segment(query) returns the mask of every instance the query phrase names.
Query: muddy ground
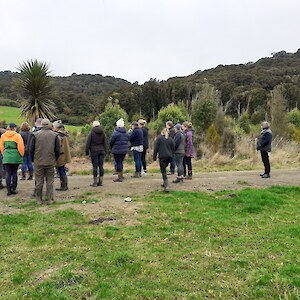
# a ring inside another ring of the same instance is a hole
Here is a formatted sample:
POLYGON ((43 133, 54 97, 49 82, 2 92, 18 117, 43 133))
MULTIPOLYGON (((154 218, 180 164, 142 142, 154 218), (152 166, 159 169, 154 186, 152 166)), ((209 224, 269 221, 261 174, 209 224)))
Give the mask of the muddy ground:
MULTIPOLYGON (((137 222, 138 211, 143 207, 145 203, 144 199, 148 192, 161 190, 162 179, 160 174, 148 174, 140 178, 131 178, 129 173, 125 175, 125 180, 121 183, 117 183, 113 182, 114 175, 107 173, 104 177, 104 182, 102 187, 91 187, 90 184, 93 178, 89 175, 75 175, 69 176, 69 190, 64 192, 55 191, 55 196, 56 204, 49 206, 45 205, 37 207, 33 195, 34 181, 18 181, 17 195, 7 196, 6 189, 0 190, 0 214, 6 214, 19 213, 39 210, 41 213, 45 213, 57 210, 69 209, 74 209, 83 213, 91 221, 98 220, 99 223, 106 222, 120 223, 129 225, 137 222), (131 202, 124 201, 127 197, 132 198, 131 202)), ((223 190, 235 190, 247 187, 252 188, 262 188, 275 185, 296 186, 300 185, 300 170, 295 169, 291 170, 274 170, 270 179, 261 179, 258 171, 237 171, 223 172, 201 173, 194 174, 193 180, 185 180, 183 184, 176 184, 172 183, 176 176, 169 176, 170 190, 198 191, 211 193, 211 192, 223 190)), ((59 179, 55 179, 55 188, 59 187, 59 179)))

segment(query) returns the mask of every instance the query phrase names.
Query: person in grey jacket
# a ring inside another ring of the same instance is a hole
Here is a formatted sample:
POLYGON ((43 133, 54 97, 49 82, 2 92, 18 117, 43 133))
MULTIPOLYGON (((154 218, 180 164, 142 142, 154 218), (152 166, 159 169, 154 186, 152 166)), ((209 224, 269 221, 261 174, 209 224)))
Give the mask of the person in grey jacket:
POLYGON ((260 151, 261 153, 262 160, 264 165, 264 173, 259 175, 263 178, 270 178, 270 170, 271 172, 269 157, 269 153, 271 152, 272 140, 272 131, 270 130, 270 126, 268 122, 264 121, 261 126, 262 130, 260 134, 257 139, 257 151, 260 151))
POLYGON ((185 151, 186 141, 185 137, 181 129, 181 123, 180 125, 179 123, 174 126, 175 130, 174 143, 175 141, 175 149, 174 156, 177 168, 177 179, 172 182, 174 183, 183 183, 184 169, 183 163, 183 159, 185 155, 185 151))
POLYGON ((48 200, 47 204, 54 203, 53 191, 54 175, 54 169, 57 161, 60 155, 60 142, 57 133, 54 132, 49 128, 50 122, 48 119, 43 119, 41 122, 41 129, 32 133, 32 137, 30 141, 30 155, 35 167, 34 170, 35 171, 36 189, 37 204, 43 204, 43 196, 42 198, 43 190, 44 178, 46 178, 46 185, 48 200))

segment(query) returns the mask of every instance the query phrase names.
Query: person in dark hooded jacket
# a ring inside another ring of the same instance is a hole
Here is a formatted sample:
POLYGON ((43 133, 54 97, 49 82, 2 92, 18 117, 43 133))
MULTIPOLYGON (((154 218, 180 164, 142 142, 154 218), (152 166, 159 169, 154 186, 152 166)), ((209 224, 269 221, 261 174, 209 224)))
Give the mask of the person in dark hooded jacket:
POLYGON ((92 163, 93 169, 93 183, 90 185, 94 187, 98 186, 102 186, 103 184, 104 169, 103 167, 104 159, 106 151, 106 137, 104 132, 101 126, 99 121, 94 121, 93 123, 93 127, 87 138, 86 145, 86 155, 90 155, 92 163), (99 177, 97 180, 98 174, 98 168, 99 170, 99 177))

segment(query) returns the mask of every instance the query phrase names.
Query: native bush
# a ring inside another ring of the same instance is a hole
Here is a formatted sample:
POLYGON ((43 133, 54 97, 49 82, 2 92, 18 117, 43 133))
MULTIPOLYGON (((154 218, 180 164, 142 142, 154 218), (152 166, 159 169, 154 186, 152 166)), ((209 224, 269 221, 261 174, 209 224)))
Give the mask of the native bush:
POLYGON ((300 112, 298 108, 295 108, 289 112, 287 116, 288 118, 288 122, 292 124, 297 128, 300 129, 300 112))
POLYGON ((214 124, 212 124, 208 129, 206 134, 205 141, 206 145, 210 148, 210 150, 214 153, 218 152, 220 145, 221 141, 221 137, 218 133, 214 124))
POLYGON ((249 114, 247 113, 243 113, 240 117, 238 121, 238 125, 244 132, 248 134, 249 132, 250 134, 250 125, 249 114))

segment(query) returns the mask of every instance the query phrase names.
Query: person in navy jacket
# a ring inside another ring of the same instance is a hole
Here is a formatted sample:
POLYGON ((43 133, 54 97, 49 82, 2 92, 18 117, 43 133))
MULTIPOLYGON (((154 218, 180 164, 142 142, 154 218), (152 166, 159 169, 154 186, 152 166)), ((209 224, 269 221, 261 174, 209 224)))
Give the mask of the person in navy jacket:
POLYGON ((132 122, 131 126, 132 130, 130 136, 129 135, 129 140, 131 144, 131 150, 133 154, 135 165, 135 174, 131 177, 141 177, 142 162, 141 159, 142 154, 143 150, 143 133, 142 129, 138 127, 138 122, 132 122))

